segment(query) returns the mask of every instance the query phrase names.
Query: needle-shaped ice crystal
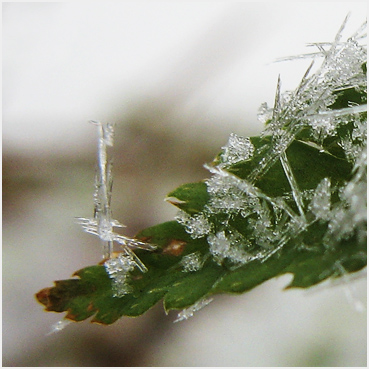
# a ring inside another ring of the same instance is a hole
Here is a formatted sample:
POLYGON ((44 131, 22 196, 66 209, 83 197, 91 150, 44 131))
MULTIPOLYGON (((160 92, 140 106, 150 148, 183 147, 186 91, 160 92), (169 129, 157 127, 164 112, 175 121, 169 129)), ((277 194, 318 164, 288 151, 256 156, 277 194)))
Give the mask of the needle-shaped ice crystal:
POLYGON ((300 190, 294 175, 291 167, 288 160, 287 156, 285 152, 283 152, 280 157, 281 164, 288 181, 291 188, 292 194, 299 212, 302 217, 305 218, 304 207, 302 195, 302 193, 300 190))
POLYGON ((94 196, 95 210, 94 218, 97 226, 96 228, 97 234, 102 241, 103 245, 103 258, 110 258, 113 250, 113 229, 111 209, 112 170, 112 161, 108 158, 107 147, 113 147, 114 128, 113 124, 107 123, 102 123, 94 121, 89 122, 98 127, 98 151, 97 156, 98 168, 95 179, 95 192, 94 196))
POLYGON ((358 238, 365 239, 367 231, 366 227, 367 213, 367 147, 363 146, 354 166, 354 177, 343 187, 341 194, 341 202, 336 205, 332 210, 326 239, 332 243, 332 238, 336 240, 340 240, 352 234, 356 231, 358 238))
POLYGON ((213 234, 209 235, 207 239, 209 244, 209 249, 214 258, 221 263, 223 259, 227 258, 229 251, 231 247, 231 243, 230 242, 226 236, 224 231, 220 232, 219 232, 215 235, 213 234))
POLYGON ((99 237, 103 244, 103 257, 106 259, 105 266, 110 276, 113 280, 118 296, 128 293, 127 280, 129 272, 136 267, 143 272, 147 271, 146 267, 131 249, 137 248, 152 251, 156 246, 114 232, 114 228, 124 227, 122 224, 112 218, 111 203, 112 179, 112 160, 108 156, 108 147, 113 147, 114 128, 113 124, 91 121, 98 129, 98 154, 97 156, 98 166, 95 178, 94 209, 94 218, 77 218, 77 221, 87 233, 93 234, 99 237), (112 259, 113 245, 114 241, 120 244, 124 251, 119 257, 112 259))
POLYGON ((210 302, 214 300, 211 298, 204 298, 198 301, 194 304, 187 308, 183 310, 179 313, 177 319, 173 322, 175 323, 184 320, 186 320, 194 315, 195 312, 198 311, 210 303, 210 302))
POLYGON ((254 186, 250 185, 248 182, 237 177, 226 171, 222 168, 218 166, 216 167, 205 166, 213 175, 210 179, 206 180, 207 190, 210 196, 210 200, 206 207, 207 210, 210 214, 213 213, 227 212, 229 214, 235 214, 240 213, 245 217, 254 212, 258 205, 257 192, 254 186))

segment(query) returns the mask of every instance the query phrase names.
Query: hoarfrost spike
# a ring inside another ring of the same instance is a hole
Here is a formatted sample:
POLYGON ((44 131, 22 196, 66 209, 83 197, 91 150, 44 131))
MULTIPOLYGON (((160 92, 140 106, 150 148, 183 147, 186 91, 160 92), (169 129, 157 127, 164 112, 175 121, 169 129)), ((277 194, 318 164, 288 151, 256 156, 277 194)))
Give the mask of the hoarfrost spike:
POLYGON ((288 160, 287 156, 285 152, 283 152, 280 157, 280 160, 284 171, 290 185, 292 192, 292 194, 299 212, 302 219, 306 220, 305 218, 305 214, 303 209, 304 207, 302 196, 302 194, 299 188, 291 167, 288 160))
POLYGON ((195 312, 198 311, 214 300, 211 298, 204 298, 200 300, 196 302, 196 303, 185 309, 179 313, 177 319, 173 322, 176 323, 180 321, 185 320, 186 320, 194 315, 195 312))
POLYGON ((94 218, 77 218, 77 222, 81 225, 84 231, 99 237, 103 245, 103 258, 107 259, 104 264, 107 272, 112 280, 114 292, 114 296, 120 297, 130 292, 129 281, 129 274, 134 268, 138 268, 142 272, 146 272, 147 268, 131 249, 137 248, 152 251, 156 249, 155 246, 114 232, 114 228, 125 226, 112 218, 111 203, 112 181, 112 161, 108 154, 108 147, 112 147, 114 142, 114 125, 107 123, 102 123, 95 121, 89 122, 98 127, 98 149, 97 160, 98 164, 95 179, 94 206, 94 218), (112 258, 113 248, 114 241, 123 247, 123 251, 118 257, 112 258))

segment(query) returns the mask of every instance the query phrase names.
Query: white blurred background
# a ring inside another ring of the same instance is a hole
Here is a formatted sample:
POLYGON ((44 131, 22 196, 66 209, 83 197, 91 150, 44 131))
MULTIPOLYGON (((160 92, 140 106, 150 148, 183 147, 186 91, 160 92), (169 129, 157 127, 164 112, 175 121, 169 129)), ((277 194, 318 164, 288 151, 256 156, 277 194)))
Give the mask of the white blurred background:
MULTIPOLYGON (((268 282, 245 295, 219 297, 188 321, 172 325, 175 315, 165 316, 160 304, 140 318, 123 318, 112 326, 104 327, 86 322, 70 325, 62 333, 46 336, 52 324, 62 318, 61 314, 45 313, 33 295, 57 279, 67 279, 74 271, 100 261, 99 242, 74 224, 74 216, 91 216, 96 143, 95 129, 86 122, 91 119, 117 123, 114 172, 113 209, 115 217, 128 226, 126 232, 131 235, 148 226, 172 219, 177 209, 163 202, 167 193, 183 183, 201 180, 208 175, 201 165, 213 159, 232 131, 245 136, 258 134, 263 128, 256 118, 259 105, 265 101, 272 106, 278 74, 282 74, 282 90, 295 88, 310 61, 272 63, 277 58, 311 51, 306 43, 332 41, 347 13, 352 12, 345 34, 349 36, 366 20, 367 2, 108 2, 86 3, 2 3, 3 23, 3 366, 366 366, 366 313, 354 310, 354 301, 346 298, 347 285, 310 291, 283 290, 290 277, 286 276, 268 282)), ((366 300, 366 278, 350 282, 349 292, 363 304, 366 300)))

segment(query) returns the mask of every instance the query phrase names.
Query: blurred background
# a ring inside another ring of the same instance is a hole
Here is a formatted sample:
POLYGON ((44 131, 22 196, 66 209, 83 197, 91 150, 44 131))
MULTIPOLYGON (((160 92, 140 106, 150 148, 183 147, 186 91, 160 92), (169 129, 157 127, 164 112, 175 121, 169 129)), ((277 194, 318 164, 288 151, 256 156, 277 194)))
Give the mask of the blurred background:
POLYGON ((290 279, 288 275, 268 282, 246 294, 238 296, 217 296, 213 302, 188 321, 173 324, 176 314, 165 315, 161 303, 140 318, 123 318, 111 326, 101 326, 87 322, 72 324, 59 333, 47 335, 51 328, 64 315, 44 312, 33 296, 41 289, 52 285, 54 280, 69 278, 74 271, 99 262, 101 253, 99 241, 74 223, 74 216, 91 217, 93 210, 92 198, 96 155, 96 129, 86 122, 91 119, 117 123, 116 131, 112 207, 115 218, 127 225, 125 232, 132 236, 141 229, 173 218, 177 209, 163 201, 167 193, 183 183, 199 181, 209 175, 202 165, 212 160, 232 132, 245 136, 257 135, 263 128, 257 119, 258 107, 264 102, 273 103, 277 79, 281 73, 283 91, 295 88, 310 62, 305 60, 273 64, 277 58, 311 51, 307 43, 332 41, 347 13, 352 12, 345 34, 350 35, 366 20, 367 2, 110 2, 95 3, 3 3, 3 293, 3 366, 366 366, 366 312, 358 312, 354 303, 366 303, 366 276, 332 287, 282 291, 290 279))

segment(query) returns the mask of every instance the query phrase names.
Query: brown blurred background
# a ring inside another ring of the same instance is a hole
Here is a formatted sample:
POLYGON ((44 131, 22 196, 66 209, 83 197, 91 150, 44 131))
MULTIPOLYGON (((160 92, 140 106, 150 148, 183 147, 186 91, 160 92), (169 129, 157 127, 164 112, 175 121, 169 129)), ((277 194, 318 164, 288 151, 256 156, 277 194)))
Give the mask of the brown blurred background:
POLYGON ((366 278, 362 277, 345 285, 302 291, 298 290, 282 291, 290 276, 273 280, 242 296, 217 296, 213 302, 188 321, 174 324, 175 314, 165 315, 161 303, 140 318, 123 318, 112 326, 105 327, 86 322, 70 325, 58 334, 47 335, 53 324, 62 318, 61 314, 45 313, 34 297, 35 293, 58 279, 67 279, 75 270, 100 262, 100 245, 96 238, 83 232, 74 222, 74 216, 91 217, 96 145, 95 128, 86 122, 91 119, 117 123, 116 132, 112 205, 115 218, 127 225, 125 232, 132 235, 144 228, 173 218, 177 209, 163 201, 167 193, 183 183, 201 180, 209 175, 202 165, 212 160, 232 132, 247 136, 258 134, 262 129, 256 118, 258 108, 265 100, 272 106, 277 78, 281 72, 282 90, 295 88, 307 65, 307 61, 279 64, 269 64, 279 57, 311 51, 304 46, 307 42, 331 41, 348 11, 352 11, 348 34, 352 34, 364 20, 367 2, 315 3, 160 3, 3 3, 3 341, 3 366, 366 366, 366 312, 355 311, 355 301, 366 302, 366 278))

